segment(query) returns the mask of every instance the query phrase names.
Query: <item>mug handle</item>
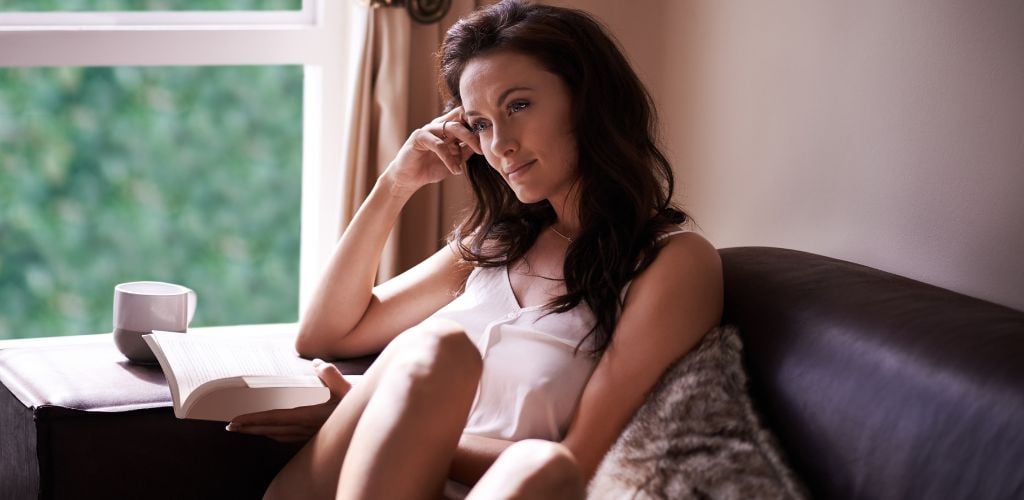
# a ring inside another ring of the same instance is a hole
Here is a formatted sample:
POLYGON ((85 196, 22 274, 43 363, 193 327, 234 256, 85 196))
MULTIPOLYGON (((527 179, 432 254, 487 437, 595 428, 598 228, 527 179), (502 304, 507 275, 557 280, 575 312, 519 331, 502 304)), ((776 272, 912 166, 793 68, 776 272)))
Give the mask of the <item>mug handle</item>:
POLYGON ((187 310, 186 327, 190 324, 194 316, 197 304, 197 295, 195 291, 191 289, 188 289, 186 302, 187 304, 187 310))

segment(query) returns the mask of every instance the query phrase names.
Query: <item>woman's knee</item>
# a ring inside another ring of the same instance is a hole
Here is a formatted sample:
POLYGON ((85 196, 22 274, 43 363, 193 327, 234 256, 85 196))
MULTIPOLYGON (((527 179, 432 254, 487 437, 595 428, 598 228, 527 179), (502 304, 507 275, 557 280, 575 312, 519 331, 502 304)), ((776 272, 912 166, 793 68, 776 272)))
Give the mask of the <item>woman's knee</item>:
POLYGON ((429 384, 433 382, 450 384, 452 379, 470 381, 475 389, 482 367, 482 362, 479 352, 460 325, 450 321, 443 322, 436 321, 421 326, 422 330, 404 339, 400 350, 396 354, 395 364, 393 368, 401 371, 417 384, 429 384))
POLYGON ((424 338, 429 345, 429 349, 433 354, 433 358, 440 362, 449 363, 478 369, 482 369, 482 360, 479 351, 460 324, 449 320, 434 320, 425 326, 424 338))
POLYGON ((549 441, 531 439, 517 442, 506 449, 477 485, 469 498, 480 498, 499 497, 513 499, 551 498, 582 499, 585 493, 585 486, 580 469, 571 452, 561 444, 549 441))
POLYGON ((505 453, 510 453, 509 459, 524 466, 528 472, 526 481, 541 491, 561 491, 567 489, 582 488, 582 474, 573 454, 562 444, 549 441, 534 439, 518 441, 507 449, 505 453))

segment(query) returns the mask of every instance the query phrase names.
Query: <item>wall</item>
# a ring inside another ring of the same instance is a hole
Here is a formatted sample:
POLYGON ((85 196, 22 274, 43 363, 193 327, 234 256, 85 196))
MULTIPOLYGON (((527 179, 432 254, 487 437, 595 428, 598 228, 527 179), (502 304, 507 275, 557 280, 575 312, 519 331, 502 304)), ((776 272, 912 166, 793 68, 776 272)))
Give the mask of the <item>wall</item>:
POLYGON ((609 25, 651 90, 662 117, 665 143, 680 182, 679 200, 717 247, 760 245, 794 248, 853 261, 1024 310, 1024 134, 1024 2, 927 0, 845 2, 714 0, 568 0, 550 2, 587 9, 609 25))

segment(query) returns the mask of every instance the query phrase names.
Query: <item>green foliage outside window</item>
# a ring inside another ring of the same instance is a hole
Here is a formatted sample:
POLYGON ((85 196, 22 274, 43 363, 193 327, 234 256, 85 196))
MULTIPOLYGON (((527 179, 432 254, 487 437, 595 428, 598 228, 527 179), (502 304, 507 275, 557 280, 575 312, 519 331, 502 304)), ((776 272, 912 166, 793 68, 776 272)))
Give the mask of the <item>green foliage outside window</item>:
POLYGON ((13 12, 22 11, 35 12, 64 11, 148 11, 181 11, 185 10, 198 11, 229 10, 297 10, 301 8, 301 0, 1 0, 0 11, 13 12))
POLYGON ((292 66, 260 67, 0 68, 0 338, 10 338, 110 332, 113 286, 120 282, 142 280, 170 281, 191 287, 198 292, 199 304, 193 326, 297 321, 300 220, 302 67, 292 66))

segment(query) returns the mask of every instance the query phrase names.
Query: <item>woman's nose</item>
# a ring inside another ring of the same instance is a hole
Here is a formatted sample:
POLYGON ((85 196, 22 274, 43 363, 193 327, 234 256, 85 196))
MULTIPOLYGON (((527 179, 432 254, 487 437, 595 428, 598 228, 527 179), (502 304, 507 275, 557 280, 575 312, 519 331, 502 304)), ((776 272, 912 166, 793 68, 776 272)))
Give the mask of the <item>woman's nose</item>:
POLYGON ((505 157, 510 156, 517 152, 519 145, 515 131, 507 127, 494 127, 493 131, 491 148, 495 155, 505 157))

